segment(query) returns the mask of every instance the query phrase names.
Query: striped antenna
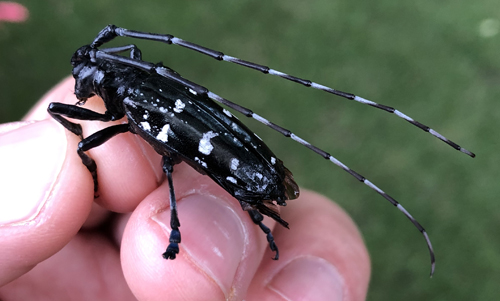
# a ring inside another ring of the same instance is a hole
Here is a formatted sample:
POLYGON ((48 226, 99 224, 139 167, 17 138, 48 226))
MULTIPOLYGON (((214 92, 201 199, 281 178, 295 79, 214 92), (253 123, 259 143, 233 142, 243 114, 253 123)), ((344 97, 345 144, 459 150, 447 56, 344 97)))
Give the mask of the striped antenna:
POLYGON ((313 145, 286 129, 280 126, 275 124, 246 108, 234 103, 211 92, 206 93, 209 98, 233 109, 245 115, 258 121, 263 124, 303 145, 338 166, 364 184, 381 195, 405 215, 423 235, 430 253, 431 265, 430 277, 434 274, 435 266, 435 256, 432 245, 427 233, 417 220, 398 202, 392 197, 386 193, 363 176, 353 170, 328 153, 313 145))
POLYGON ((324 91, 335 95, 380 109, 387 112, 392 113, 446 143, 455 149, 460 151, 474 158, 475 154, 464 148, 427 126, 417 121, 398 110, 392 107, 380 104, 353 94, 334 89, 311 81, 290 75, 270 68, 266 66, 243 60, 230 56, 218 51, 204 47, 188 41, 186 41, 169 34, 161 34, 141 32, 117 27, 113 25, 109 25, 100 32, 91 45, 92 48, 96 48, 118 36, 128 37, 156 41, 162 42, 168 44, 178 45, 211 57, 220 61, 225 61, 229 62, 265 73, 277 76, 305 86, 324 91))

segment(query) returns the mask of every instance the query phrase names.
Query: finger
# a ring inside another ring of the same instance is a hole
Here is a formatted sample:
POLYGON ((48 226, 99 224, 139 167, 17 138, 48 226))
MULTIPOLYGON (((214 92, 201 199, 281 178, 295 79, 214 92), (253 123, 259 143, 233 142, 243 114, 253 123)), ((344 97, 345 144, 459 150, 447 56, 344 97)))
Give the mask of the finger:
MULTIPOLYGON (((169 191, 166 183, 158 188, 139 205, 130 218, 123 235, 121 252, 124 274, 135 296, 140 300, 164 300, 167 296, 172 300, 238 300, 242 299, 263 255, 265 249, 269 248, 264 234, 250 219, 247 213, 242 210, 238 202, 208 177, 200 175, 185 164, 175 165, 173 177, 177 201, 181 235, 180 252, 175 260, 165 260, 161 256, 167 246, 170 228, 169 191)), ((266 220, 266 224, 272 228, 274 224, 266 220)))
POLYGON ((93 201, 92 205, 91 210, 85 222, 82 226, 82 229, 86 230, 93 229, 94 229, 100 226, 104 223, 105 223, 107 219, 110 215, 110 212, 99 205, 93 201))
POLYGON ((265 256, 250 287, 247 300, 365 300, 368 287, 370 272, 369 256, 360 234, 351 219, 340 207, 324 197, 308 191, 303 191, 299 199, 291 201, 287 207, 282 210, 282 217, 290 223, 290 230, 278 227, 272 232, 281 249, 280 261, 271 261, 265 256))
POLYGON ((39 264, 29 272, 0 289, 0 299, 5 300, 101 300, 116 301, 136 300, 125 282, 120 264, 118 250, 106 239, 97 235, 85 234, 80 233, 71 240, 63 249, 53 256, 39 264))
MULTIPOLYGON (((163 176, 159 157, 150 146, 137 136, 130 133, 116 135, 105 143, 87 152, 96 162, 99 185, 98 197, 97 202, 106 209, 117 212, 131 212, 142 199, 158 186, 163 176)), ((35 107, 25 116, 26 120, 37 120, 50 118, 47 109, 50 102, 57 102, 74 104, 78 101, 74 95, 74 79, 70 78, 64 80, 45 95, 35 107)), ((123 120, 112 122, 105 122, 74 120, 73 121, 82 125, 85 138, 101 129, 116 124, 123 123, 123 120)), ((103 101, 96 96, 86 101, 85 108, 103 113, 105 109, 103 101)), ((72 156, 77 156, 76 151, 72 156)))
POLYGON ((52 102, 59 102, 63 103, 72 104, 76 103, 77 101, 74 95, 74 79, 68 76, 55 86, 44 95, 23 118, 23 120, 42 120, 50 118, 50 116, 47 111, 48 106, 52 102))
POLYGON ((85 220, 90 210, 92 202, 91 183, 88 173, 79 160, 72 155, 75 151, 76 139, 67 135, 58 124, 50 120, 34 122, 6 124, 0 128, 0 165, 2 169, 0 175, 0 238, 2 244, 0 251, 0 284, 5 284, 26 272, 35 265, 57 252, 74 236, 85 220))

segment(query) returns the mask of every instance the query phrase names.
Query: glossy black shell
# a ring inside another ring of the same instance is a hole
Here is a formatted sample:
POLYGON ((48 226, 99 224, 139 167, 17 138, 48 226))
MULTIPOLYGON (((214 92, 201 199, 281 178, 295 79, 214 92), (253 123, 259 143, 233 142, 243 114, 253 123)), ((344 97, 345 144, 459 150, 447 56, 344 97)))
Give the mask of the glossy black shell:
POLYGON ((160 154, 184 161, 200 172, 209 176, 222 187, 241 202, 245 202, 251 205, 263 204, 275 200, 281 205, 285 205, 285 200, 298 198, 299 190, 291 173, 264 143, 250 130, 234 116, 205 95, 197 93, 187 87, 153 72, 148 72, 118 63, 96 59, 92 62, 77 51, 72 61, 74 65, 73 74, 76 80, 75 93, 79 99, 83 100, 95 94, 104 100, 108 112, 118 119, 126 115, 129 121, 130 130, 144 139, 160 154))

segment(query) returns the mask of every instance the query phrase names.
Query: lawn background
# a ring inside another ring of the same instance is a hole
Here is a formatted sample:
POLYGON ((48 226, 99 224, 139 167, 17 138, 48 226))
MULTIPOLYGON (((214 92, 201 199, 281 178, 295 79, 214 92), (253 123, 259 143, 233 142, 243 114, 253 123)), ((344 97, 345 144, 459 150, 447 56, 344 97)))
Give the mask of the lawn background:
MULTIPOLYGON (((230 64, 217 61, 178 47, 133 40, 142 49, 145 60, 163 62, 186 77, 209 88, 216 93, 245 106, 326 150, 399 200, 427 228, 438 258, 435 278, 429 279, 429 259, 423 238, 406 218, 377 194, 342 171, 305 148, 251 120, 245 120, 291 169, 300 185, 320 192, 335 200, 351 214, 363 233, 371 255, 373 272, 367 300, 493 300, 500 295, 500 230, 499 173, 498 139, 500 86, 500 34, 494 35, 500 17, 499 2, 490 0, 414 1, 279 0, 275 1, 141 1, 39 1, 21 1, 30 11, 28 22, 20 24, 0 23, 0 123, 18 120, 45 92, 70 73, 69 58, 78 47, 90 43, 101 28, 110 23, 130 29, 166 33, 248 60, 253 61, 397 108, 476 153, 477 159, 471 159, 402 120, 376 109, 230 64), (484 35, 484 26, 493 24, 489 35, 484 35)), ((112 45, 132 43, 122 39, 112 45)))

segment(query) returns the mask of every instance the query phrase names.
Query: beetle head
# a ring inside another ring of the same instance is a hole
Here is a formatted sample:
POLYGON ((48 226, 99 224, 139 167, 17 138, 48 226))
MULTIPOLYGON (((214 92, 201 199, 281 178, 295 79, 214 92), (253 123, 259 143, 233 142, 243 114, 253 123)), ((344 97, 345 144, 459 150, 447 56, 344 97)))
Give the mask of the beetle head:
POLYGON ((76 97, 81 101, 79 102, 84 102, 95 94, 93 82, 97 71, 98 71, 97 64, 95 64, 95 59, 91 59, 92 52, 96 51, 87 45, 78 49, 73 55, 71 59, 71 63, 73 67, 72 73, 75 80, 75 93, 76 97))

